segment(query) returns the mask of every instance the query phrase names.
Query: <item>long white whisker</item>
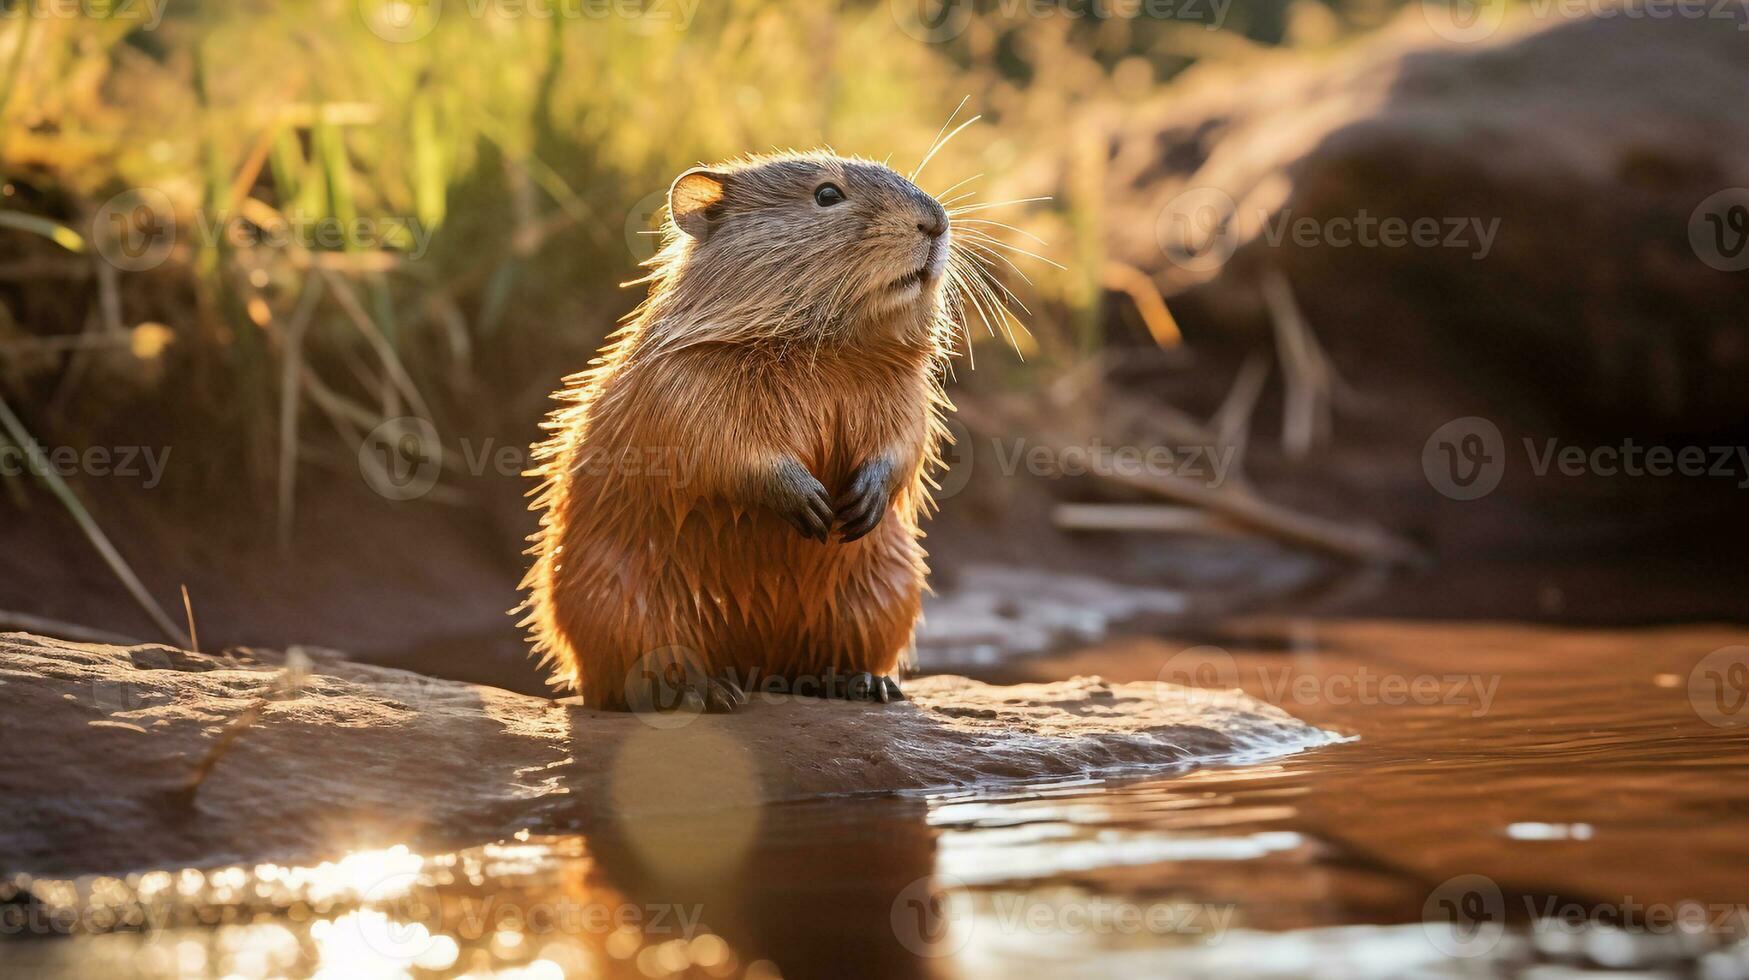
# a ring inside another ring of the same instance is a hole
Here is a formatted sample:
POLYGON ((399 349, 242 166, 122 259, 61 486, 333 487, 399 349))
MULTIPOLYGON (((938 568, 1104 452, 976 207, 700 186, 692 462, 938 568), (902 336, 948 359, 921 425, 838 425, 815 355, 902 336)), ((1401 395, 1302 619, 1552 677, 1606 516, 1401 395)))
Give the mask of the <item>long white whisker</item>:
POLYGON ((1008 324, 1012 314, 989 287, 988 274, 974 264, 966 266, 972 272, 967 278, 969 283, 974 287, 971 293, 976 299, 987 330, 993 337, 997 336, 996 325, 991 324, 991 311, 994 311, 994 319, 1001 328, 1003 336, 1018 353, 1019 346, 1008 324))
POLYGON ((970 273, 970 266, 962 266, 961 284, 964 290, 963 294, 971 303, 978 314, 981 321, 992 336, 996 335, 985 307, 976 287, 980 285, 970 273))
POLYGON ((995 202, 990 202, 974 205, 970 205, 950 212, 950 216, 961 213, 967 213, 1012 205, 1048 201, 1052 199, 1049 195, 1043 196, 995 202))
POLYGON ((962 223, 967 224, 988 225, 1004 229, 1026 237, 1040 244, 1048 247, 1048 242, 1034 234, 1008 224, 988 219, 968 218, 962 219, 962 223))
POLYGON ((1056 262, 1034 252, 994 238, 973 229, 966 229, 966 240, 979 242, 997 248, 1027 256, 1050 265, 1059 270, 1066 271, 1066 267, 1056 262))
POLYGON ((959 328, 959 335, 964 337, 965 349, 969 364, 975 371, 975 357, 969 323, 969 315, 966 308, 963 274, 950 257, 949 271, 948 276, 954 312, 958 315, 953 324, 959 328))
MULTIPOLYGON (((1000 278, 993 276, 986 270, 985 274, 989 281, 993 282, 1012 303, 1020 307, 1023 312, 1031 316, 1031 311, 1025 305, 1000 278)), ((1004 258, 998 254, 994 256, 998 258, 1004 258)), ((1013 264, 1009 262, 1010 267, 1013 268, 1013 264)))
POLYGON ((932 142, 929 150, 923 159, 907 178, 914 183, 917 176, 922 170, 942 142, 942 135, 952 123, 958 112, 963 108, 970 97, 969 93, 961 101, 945 122, 932 142))
POLYGON ((964 179, 946 188, 934 196, 940 201, 953 192, 963 186, 984 176, 984 174, 980 173, 964 179))
POLYGON ((937 153, 961 131, 981 119, 981 114, 967 120, 947 135, 938 145, 934 147, 919 165, 911 178, 914 182, 916 175, 920 173, 933 157, 937 153))
POLYGON ((1014 315, 993 291, 989 284, 995 280, 985 270, 979 270, 979 276, 982 280, 981 288, 997 313, 998 322, 1008 343, 1018 354, 1020 350, 1018 343, 1012 330, 1009 325, 1011 320, 1018 322, 1014 315))

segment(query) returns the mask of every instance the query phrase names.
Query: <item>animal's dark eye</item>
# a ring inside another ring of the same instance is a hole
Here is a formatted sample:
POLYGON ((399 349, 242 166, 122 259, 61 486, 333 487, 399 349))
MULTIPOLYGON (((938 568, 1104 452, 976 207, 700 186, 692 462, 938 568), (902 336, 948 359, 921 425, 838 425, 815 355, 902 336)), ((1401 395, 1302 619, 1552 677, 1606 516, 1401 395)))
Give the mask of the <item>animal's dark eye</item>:
POLYGON ((834 184, 827 183, 819 186, 814 193, 814 200, 819 206, 828 207, 844 202, 846 198, 842 190, 834 184))

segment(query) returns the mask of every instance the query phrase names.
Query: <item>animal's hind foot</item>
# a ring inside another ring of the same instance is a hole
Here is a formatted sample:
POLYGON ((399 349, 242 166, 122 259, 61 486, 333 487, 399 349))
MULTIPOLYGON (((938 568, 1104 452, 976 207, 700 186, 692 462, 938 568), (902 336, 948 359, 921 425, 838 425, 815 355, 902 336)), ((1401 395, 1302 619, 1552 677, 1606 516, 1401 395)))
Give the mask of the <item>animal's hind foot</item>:
POLYGON ((796 694, 851 701, 887 703, 906 700, 897 683, 892 677, 864 672, 845 674, 830 672, 818 679, 818 684, 795 683, 793 689, 796 694))
POLYGON ((748 703, 748 696, 742 687, 729 675, 714 676, 684 665, 670 664, 666 669, 640 671, 627 681, 624 709, 644 713, 731 713, 748 703))

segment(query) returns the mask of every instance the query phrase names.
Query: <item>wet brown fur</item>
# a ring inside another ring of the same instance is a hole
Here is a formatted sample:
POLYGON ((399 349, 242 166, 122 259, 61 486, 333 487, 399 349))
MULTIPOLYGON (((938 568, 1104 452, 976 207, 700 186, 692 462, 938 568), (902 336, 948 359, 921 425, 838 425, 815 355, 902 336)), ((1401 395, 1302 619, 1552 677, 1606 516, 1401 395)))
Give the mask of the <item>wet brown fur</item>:
POLYGON ((824 672, 893 674, 910 645, 927 573, 918 520, 931 505, 927 487, 949 406, 940 387, 953 329, 942 303, 940 273, 913 291, 891 286, 932 256, 922 222, 946 216, 934 200, 882 165, 815 153, 743 159, 675 182, 663 250, 650 264, 649 295, 588 369, 568 379, 536 453, 541 529, 533 538, 524 620, 555 686, 576 690, 592 706, 625 707, 627 678, 645 656, 679 648, 710 671, 795 678, 824 672), (893 464, 891 505, 877 527, 857 541, 806 538, 768 506, 772 469, 786 456, 800 462, 836 501, 858 466, 882 454, 893 464), (821 210, 812 191, 827 180, 845 190, 847 202, 821 210))

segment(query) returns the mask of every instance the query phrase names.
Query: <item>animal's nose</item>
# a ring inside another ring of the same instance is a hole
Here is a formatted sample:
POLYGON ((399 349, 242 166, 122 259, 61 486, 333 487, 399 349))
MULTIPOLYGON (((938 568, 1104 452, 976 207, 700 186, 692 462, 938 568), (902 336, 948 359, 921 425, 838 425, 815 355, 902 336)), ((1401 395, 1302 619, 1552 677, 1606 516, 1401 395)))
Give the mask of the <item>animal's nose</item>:
POLYGON ((931 239, 939 238, 948 231, 949 220, 944 208, 933 198, 919 192, 918 196, 923 207, 923 213, 916 225, 917 229, 931 239))

